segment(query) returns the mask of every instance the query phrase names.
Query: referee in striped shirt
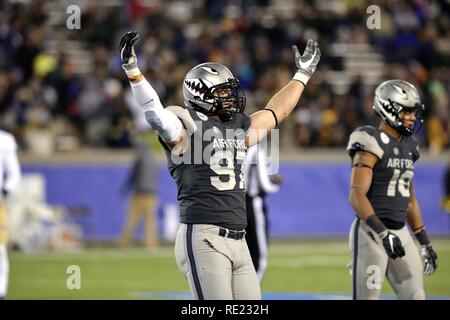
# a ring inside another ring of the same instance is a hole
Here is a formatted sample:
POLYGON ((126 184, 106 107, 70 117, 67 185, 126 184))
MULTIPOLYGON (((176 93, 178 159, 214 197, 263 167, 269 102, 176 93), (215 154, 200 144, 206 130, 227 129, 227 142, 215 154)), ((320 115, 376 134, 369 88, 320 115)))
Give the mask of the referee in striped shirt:
POLYGON ((274 193, 278 192, 281 181, 280 175, 269 175, 269 170, 270 160, 267 156, 266 142, 262 141, 260 143, 249 148, 247 154, 245 161, 244 170, 246 185, 246 204, 247 216, 246 239, 255 269, 261 283, 268 264, 268 222, 266 201, 265 198, 268 193, 274 193))

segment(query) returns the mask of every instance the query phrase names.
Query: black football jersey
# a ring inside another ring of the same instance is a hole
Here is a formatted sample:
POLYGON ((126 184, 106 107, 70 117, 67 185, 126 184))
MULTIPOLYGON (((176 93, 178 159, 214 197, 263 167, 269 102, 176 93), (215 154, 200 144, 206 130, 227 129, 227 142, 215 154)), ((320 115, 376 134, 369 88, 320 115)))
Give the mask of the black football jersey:
POLYGON ((235 113, 230 121, 224 122, 213 119, 190 108, 178 107, 167 107, 178 116, 189 134, 188 143, 182 154, 178 156, 168 149, 164 142, 160 139, 164 147, 170 173, 176 182, 178 189, 178 198, 180 205, 180 219, 181 223, 206 224, 212 224, 235 230, 242 230, 247 226, 245 200, 245 186, 243 176, 243 164, 246 154, 245 136, 250 124, 250 119, 245 113, 235 113))
POLYGON ((374 154, 379 160, 373 169, 373 177, 371 186, 367 194, 367 196, 376 214, 385 225, 391 229, 400 229, 405 225, 407 217, 407 213, 410 197, 410 184, 414 175, 414 164, 420 157, 417 138, 413 136, 405 136, 399 141, 389 136, 375 127, 371 126, 364 126, 358 128, 350 135, 347 150, 353 161, 354 154, 358 151, 365 151, 374 154))

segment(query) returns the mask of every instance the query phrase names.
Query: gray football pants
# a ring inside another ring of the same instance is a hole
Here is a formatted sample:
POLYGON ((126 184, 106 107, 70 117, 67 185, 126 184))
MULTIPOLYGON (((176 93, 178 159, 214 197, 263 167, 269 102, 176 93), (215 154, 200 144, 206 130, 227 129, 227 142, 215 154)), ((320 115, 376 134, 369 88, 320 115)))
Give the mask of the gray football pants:
POLYGON ((257 300, 261 299, 260 285, 247 245, 245 238, 237 240, 219 236, 219 226, 204 224, 185 224, 181 223, 176 236, 175 251, 176 259, 179 269, 187 277, 194 299, 203 300, 257 300))
POLYGON ((423 267, 419 252, 406 226, 399 230, 389 230, 399 237, 405 250, 405 257, 394 259, 389 259, 381 241, 373 230, 362 219, 355 219, 350 230, 349 243, 352 260, 350 267, 352 278, 353 300, 372 300, 379 299, 382 284, 386 275, 391 286, 400 300, 421 300, 425 299, 425 295, 423 287, 423 267))

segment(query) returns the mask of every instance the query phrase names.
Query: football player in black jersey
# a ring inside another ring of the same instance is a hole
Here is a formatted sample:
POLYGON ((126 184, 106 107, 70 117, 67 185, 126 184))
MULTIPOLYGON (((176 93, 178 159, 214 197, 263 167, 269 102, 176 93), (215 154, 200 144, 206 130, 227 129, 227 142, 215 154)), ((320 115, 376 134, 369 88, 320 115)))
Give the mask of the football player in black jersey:
POLYGON ((376 87, 373 107, 376 113, 382 119, 379 127, 365 126, 357 128, 350 136, 347 149, 352 161, 352 171, 349 200, 357 216, 351 227, 349 239, 352 258, 351 266, 353 287, 353 299, 379 299, 380 291, 385 275, 396 293, 399 299, 425 299, 423 284, 423 273, 430 275, 434 273, 437 267, 437 256, 426 233, 419 204, 415 194, 413 182, 414 164, 420 158, 418 142, 414 135, 422 124, 422 112, 424 108, 417 90, 412 84, 402 80, 388 80, 376 87), (420 252, 424 260, 422 265, 419 253, 407 228, 407 223, 420 244, 420 252))
POLYGON ((197 65, 188 72, 183 82, 184 106, 163 107, 157 94, 138 69, 134 45, 139 39, 137 32, 129 32, 122 39, 120 45, 121 60, 136 99, 153 129, 157 131, 166 154, 171 175, 177 183, 181 217, 175 245, 175 251, 178 267, 188 280, 194 299, 261 299, 261 293, 259 283, 245 239, 246 216, 245 205, 245 189, 242 166, 247 147, 255 144, 289 115, 297 104, 306 84, 316 69, 321 54, 317 43, 309 39, 303 56, 293 45, 294 57, 297 69, 293 79, 270 100, 264 109, 249 116, 244 113, 246 99, 239 82, 225 65, 210 62, 197 65))

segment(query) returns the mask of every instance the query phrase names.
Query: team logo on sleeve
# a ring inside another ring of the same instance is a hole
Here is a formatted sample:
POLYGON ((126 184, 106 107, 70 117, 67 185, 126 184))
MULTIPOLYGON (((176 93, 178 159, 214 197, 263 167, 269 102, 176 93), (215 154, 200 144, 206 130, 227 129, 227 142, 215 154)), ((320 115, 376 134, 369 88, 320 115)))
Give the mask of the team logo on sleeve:
POLYGON ((202 113, 197 111, 196 113, 199 118, 204 121, 207 121, 208 119, 208 117, 206 115, 202 113))
POLYGON ((355 142, 352 144, 352 148, 358 150, 365 150, 365 146, 359 142, 355 142))
POLYGON ((383 132, 381 132, 380 136, 383 143, 388 144, 390 141, 389 137, 383 132))

